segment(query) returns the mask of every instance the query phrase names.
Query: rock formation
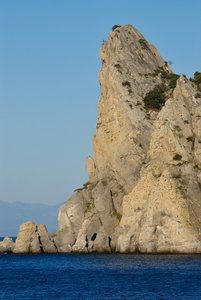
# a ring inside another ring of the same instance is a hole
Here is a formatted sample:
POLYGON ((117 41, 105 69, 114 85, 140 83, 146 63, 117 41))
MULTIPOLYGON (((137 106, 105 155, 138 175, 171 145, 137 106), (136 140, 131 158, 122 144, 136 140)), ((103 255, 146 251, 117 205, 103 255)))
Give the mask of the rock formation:
POLYGON ((13 238, 5 237, 3 241, 1 242, 0 243, 0 253, 12 253, 14 247, 14 243, 12 239, 13 238))
POLYGON ((108 36, 108 41, 102 45, 100 53, 102 66, 99 77, 101 88, 101 95, 98 107, 98 117, 96 129, 93 140, 93 157, 86 158, 86 169, 89 175, 89 180, 82 189, 76 190, 71 198, 59 210, 59 226, 55 239, 59 252, 111 252, 109 251, 156 253, 166 252, 193 253, 201 252, 200 234, 201 214, 201 194, 200 190, 201 174, 201 101, 196 85, 182 76, 178 80, 175 89, 170 79, 176 80, 170 68, 160 55, 154 46, 148 43, 140 33, 129 24, 121 27, 117 27, 108 36), (143 99, 149 91, 162 88, 166 98, 165 105, 158 109, 145 107, 143 99))
POLYGON ((52 238, 50 236, 44 224, 37 224, 37 226, 34 222, 30 221, 20 226, 20 231, 17 237, 13 251, 13 253, 19 254, 38 253, 56 253, 57 249, 52 238))
POLYGON ((174 74, 153 45, 149 44, 142 35, 130 25, 120 26, 115 26, 108 36, 108 41, 103 43, 100 53, 102 66, 99 77, 101 88, 101 95, 98 107, 98 117, 96 129, 93 140, 93 157, 86 157, 86 169, 89 175, 89 181, 80 189, 76 190, 71 198, 60 208, 58 218, 59 224, 57 233, 51 238, 42 226, 29 223, 25 226, 21 226, 19 235, 15 244, 14 253, 63 252, 118 252, 125 253, 138 251, 144 253, 201 253, 201 98, 199 82, 191 81, 184 76, 178 76, 174 74), (156 96, 149 100, 150 94, 156 96))

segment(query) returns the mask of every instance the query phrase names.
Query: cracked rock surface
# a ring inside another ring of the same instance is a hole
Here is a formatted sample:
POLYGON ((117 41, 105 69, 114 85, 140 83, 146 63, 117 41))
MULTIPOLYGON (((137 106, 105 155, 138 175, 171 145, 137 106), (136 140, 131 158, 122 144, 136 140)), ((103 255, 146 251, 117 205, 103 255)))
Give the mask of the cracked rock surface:
POLYGON ((57 249, 52 238, 50 236, 44 224, 40 224, 36 225, 34 222, 30 221, 20 226, 20 231, 17 237, 13 251, 13 253, 19 254, 38 253, 56 253, 57 249))

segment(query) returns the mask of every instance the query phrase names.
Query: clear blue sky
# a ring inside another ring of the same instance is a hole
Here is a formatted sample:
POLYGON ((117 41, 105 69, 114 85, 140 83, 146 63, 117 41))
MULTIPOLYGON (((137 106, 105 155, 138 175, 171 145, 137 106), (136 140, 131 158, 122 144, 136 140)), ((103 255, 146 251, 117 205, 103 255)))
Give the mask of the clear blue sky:
POLYGON ((65 202, 73 193, 74 189, 81 187, 88 179, 85 169, 84 159, 89 155, 93 155, 92 150, 92 140, 97 118, 97 106, 100 95, 100 90, 98 80, 98 74, 101 67, 99 52, 103 39, 107 41, 107 35, 115 24, 125 25, 129 23, 140 31, 150 43, 154 44, 164 59, 173 61, 172 69, 175 73, 186 74, 189 78, 196 71, 201 71, 201 0, 172 0, 166 1, 104 0, 100 1, 90 0, 81 1, 55 0, 0 0, 0 200, 10 202, 19 201, 35 203, 55 204, 59 202, 65 202))

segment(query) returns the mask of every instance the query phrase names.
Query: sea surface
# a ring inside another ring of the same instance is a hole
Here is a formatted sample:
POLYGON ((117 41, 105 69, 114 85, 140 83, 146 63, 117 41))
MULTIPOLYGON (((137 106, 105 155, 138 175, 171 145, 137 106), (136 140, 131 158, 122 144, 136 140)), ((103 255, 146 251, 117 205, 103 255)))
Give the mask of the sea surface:
POLYGON ((201 299, 201 255, 173 255, 111 254, 49 254, 27 255, 0 254, 0 299, 107 299, 201 299))

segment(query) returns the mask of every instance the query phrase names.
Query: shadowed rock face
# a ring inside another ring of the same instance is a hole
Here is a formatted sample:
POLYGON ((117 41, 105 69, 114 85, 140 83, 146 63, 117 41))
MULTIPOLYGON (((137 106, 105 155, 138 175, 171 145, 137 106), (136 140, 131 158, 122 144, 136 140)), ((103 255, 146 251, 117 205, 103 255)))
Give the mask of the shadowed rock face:
POLYGON ((99 79, 101 86, 101 95, 98 107, 98 117, 96 129, 93 140, 93 157, 86 157, 86 169, 89 175, 89 180, 82 189, 76 190, 71 198, 60 208, 58 218, 59 224, 57 232, 51 239, 43 227, 32 223, 26 225, 21 231, 15 245, 14 253, 41 252, 41 246, 45 253, 57 247, 58 252, 119 252, 126 253, 138 251, 145 253, 201 253, 200 233, 201 211, 201 100, 198 96, 198 87, 182 76, 177 80, 176 87, 170 83, 169 79, 173 74, 170 68, 160 55, 154 46, 148 43, 140 33, 130 25, 115 28, 108 36, 108 41, 102 45, 100 53, 102 64, 99 79), (143 98, 150 91, 157 87, 165 92, 166 100, 165 105, 159 109, 145 109, 143 98))

